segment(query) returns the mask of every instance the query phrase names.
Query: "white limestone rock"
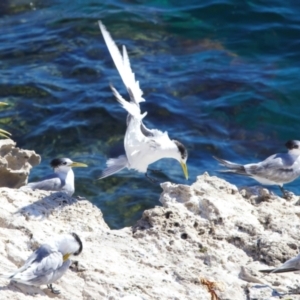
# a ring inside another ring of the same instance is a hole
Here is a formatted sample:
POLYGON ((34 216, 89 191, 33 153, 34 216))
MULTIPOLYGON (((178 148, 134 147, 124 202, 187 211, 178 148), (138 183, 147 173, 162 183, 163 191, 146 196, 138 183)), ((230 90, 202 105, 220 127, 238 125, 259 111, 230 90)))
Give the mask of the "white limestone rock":
MULTIPOLYGON (((76 258, 72 267, 54 286, 62 291, 57 299, 169 299, 190 300, 199 299, 208 300, 212 299, 205 284, 212 283, 219 298, 232 300, 277 299, 299 284, 300 276, 292 273, 263 275, 258 270, 280 265, 284 261, 296 255, 299 250, 299 219, 300 213, 297 196, 289 202, 277 196, 262 192, 253 195, 248 192, 240 193, 236 187, 216 177, 211 177, 206 173, 197 178, 196 182, 190 186, 167 183, 162 184, 163 191, 160 198, 164 207, 155 207, 144 212, 142 217, 134 226, 116 230, 110 230, 104 221, 101 211, 87 200, 77 200, 62 193, 54 193, 43 191, 31 191, 0 188, 1 209, 0 214, 0 256, 1 262, 0 273, 5 273, 20 266, 31 253, 50 236, 67 232, 76 232, 83 241, 83 253, 76 258)), ((0 288, 1 300, 46 299, 53 296, 45 286, 35 288, 11 284, 5 279, 0 279, 0 288)), ((288 299, 299 299, 294 290, 288 299)))
POLYGON ((31 168, 39 164, 41 160, 40 156, 33 151, 29 150, 25 150, 18 148, 13 140, 9 139, 0 139, 0 187, 18 188, 26 184, 28 179, 29 173, 31 168))

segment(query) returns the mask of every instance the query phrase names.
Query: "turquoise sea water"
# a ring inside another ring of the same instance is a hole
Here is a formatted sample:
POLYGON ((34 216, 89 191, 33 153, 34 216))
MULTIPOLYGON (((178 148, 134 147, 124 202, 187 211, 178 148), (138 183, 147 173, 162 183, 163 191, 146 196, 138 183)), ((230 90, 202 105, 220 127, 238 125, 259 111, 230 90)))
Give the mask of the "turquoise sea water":
MULTIPOLYGON (((149 111, 145 121, 148 127, 167 130, 171 138, 176 138, 187 146, 189 153, 188 164, 190 179, 186 182, 179 164, 170 159, 160 160, 152 167, 163 170, 164 174, 157 175, 159 180, 190 184, 206 170, 213 175, 219 175, 237 185, 253 185, 255 181, 237 176, 222 175, 216 171, 220 168, 212 155, 243 163, 261 160, 274 153, 285 151, 284 144, 288 139, 300 139, 299 125, 300 103, 300 2, 295 0, 285 1, 272 0, 268 1, 192 1, 115 1, 78 0, 74 1, 58 0, 50 1, 0 0, 0 100, 9 103, 9 107, 0 111, 0 127, 11 132, 19 147, 34 150, 42 156, 42 164, 32 171, 30 180, 37 180, 43 173, 50 171, 49 162, 53 157, 66 157, 89 164, 89 169, 76 169, 76 195, 85 196, 102 209, 106 221, 113 229, 133 224, 140 216, 143 210, 159 204, 160 186, 150 183, 142 174, 125 170, 113 177, 97 181, 108 157, 116 156, 122 151, 126 114, 113 97, 109 87, 111 81, 125 97, 125 90, 104 43, 96 21, 101 19, 119 46, 126 44, 132 65, 147 101, 142 104, 142 111, 149 111)), ((289 190, 300 194, 299 180, 285 186, 289 190)), ((280 193, 276 186, 273 191, 280 193)))

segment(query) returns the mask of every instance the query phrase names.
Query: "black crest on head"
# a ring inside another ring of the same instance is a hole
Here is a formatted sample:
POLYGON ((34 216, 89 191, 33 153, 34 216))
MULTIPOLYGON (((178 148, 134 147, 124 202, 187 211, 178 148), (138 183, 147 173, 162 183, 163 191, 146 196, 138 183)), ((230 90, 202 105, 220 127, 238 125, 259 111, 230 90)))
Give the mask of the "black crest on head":
POLYGON ((53 159, 50 163, 50 164, 52 168, 56 168, 60 166, 61 165, 66 165, 67 163, 64 158, 57 158, 53 159))
POLYGON ((187 158, 188 154, 187 150, 183 144, 176 140, 173 140, 173 141, 176 145, 177 146, 180 153, 181 155, 181 157, 184 161, 187 158))
POLYGON ((82 242, 78 235, 75 233, 71 233, 71 234, 75 239, 78 243, 79 245, 79 250, 74 253, 73 255, 77 256, 78 255, 82 252, 83 246, 82 242))
POLYGON ((60 158, 57 158, 53 159, 50 163, 51 167, 54 168, 55 168, 61 165, 62 164, 62 160, 60 158))
POLYGON ((294 149, 298 149, 300 144, 300 142, 296 140, 289 140, 285 145, 287 149, 291 150, 294 149))

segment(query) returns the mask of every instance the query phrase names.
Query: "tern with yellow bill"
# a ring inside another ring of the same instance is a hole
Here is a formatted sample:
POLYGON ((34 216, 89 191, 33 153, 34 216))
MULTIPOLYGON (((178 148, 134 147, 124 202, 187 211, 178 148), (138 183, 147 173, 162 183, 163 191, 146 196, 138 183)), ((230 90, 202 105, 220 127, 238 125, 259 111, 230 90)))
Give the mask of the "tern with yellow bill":
POLYGON ((60 191, 64 192, 70 196, 72 196, 75 190, 74 181, 74 173, 71 167, 87 167, 87 165, 82 163, 77 162, 73 162, 70 158, 56 158, 51 161, 50 165, 54 169, 54 173, 48 176, 43 178, 42 180, 38 182, 28 183, 24 188, 29 188, 33 190, 37 189, 51 191, 60 191))
POLYGON ((227 168, 220 171, 223 172, 237 174, 253 178, 261 184, 264 185, 277 185, 279 186, 284 198, 289 199, 291 194, 283 188, 284 184, 291 182, 298 178, 300 175, 300 140, 288 140, 285 145, 288 150, 288 153, 280 153, 274 154, 262 161, 257 163, 252 163, 243 165, 235 163, 216 157, 213 157, 223 166, 227 168))
POLYGON ((147 171, 149 165, 163 158, 172 158, 177 160, 181 165, 186 179, 188 179, 188 172, 186 163, 188 156, 187 150, 183 144, 176 140, 170 140, 167 132, 163 132, 157 129, 149 129, 143 124, 143 119, 148 112, 141 113, 140 107, 139 103, 146 100, 142 97, 143 93, 139 86, 139 82, 135 80, 135 76, 131 69, 128 54, 124 45, 122 55, 118 48, 103 24, 99 20, 99 25, 105 42, 117 69, 127 90, 130 97, 130 101, 125 100, 111 84, 112 91, 117 100, 128 113, 127 122, 127 127, 124 139, 124 146, 126 154, 122 155, 117 158, 110 158, 107 162, 107 167, 102 173, 100 179, 107 177, 120 171, 125 168, 132 169, 145 174, 149 178, 147 171))
POLYGON ((83 248, 81 239, 79 237, 76 233, 67 234, 61 235, 50 238, 48 242, 42 245, 29 256, 22 267, 9 274, 1 274, 0 277, 9 279, 14 282, 21 283, 27 285, 35 286, 46 285, 55 294, 59 294, 59 291, 53 288, 52 283, 61 278, 68 270, 71 264, 70 256, 73 255, 77 256, 81 253, 83 248))

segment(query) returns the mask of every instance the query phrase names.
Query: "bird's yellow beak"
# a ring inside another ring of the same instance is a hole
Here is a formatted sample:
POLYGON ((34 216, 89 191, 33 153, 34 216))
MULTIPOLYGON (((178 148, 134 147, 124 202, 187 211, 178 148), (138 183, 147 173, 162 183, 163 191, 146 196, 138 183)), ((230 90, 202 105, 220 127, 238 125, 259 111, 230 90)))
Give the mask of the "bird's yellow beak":
MULTIPOLYGON (((3 129, 0 129, 0 136, 2 136, 9 139, 9 136, 12 134, 7 131, 3 129)), ((0 106, 4 106, 8 105, 8 104, 4 102, 0 102, 0 106)))
POLYGON ((182 162, 180 162, 182 168, 186 179, 188 180, 188 172, 186 163, 182 162))
POLYGON ((69 166, 74 167, 87 167, 89 166, 83 163, 77 162, 71 162, 73 163, 69 166))
POLYGON ((63 262, 64 262, 69 258, 71 254, 70 253, 66 253, 68 254, 63 255, 63 262))
POLYGON ((7 138, 11 138, 9 136, 12 134, 7 131, 3 129, 0 129, 0 136, 7 138))
MULTIPOLYGON (((1 129, 0 130, 0 136, 7 138, 11 138, 9 137, 11 134, 5 130, 1 129)), ((0 106, 7 106, 8 104, 4 102, 0 102, 0 106)))

